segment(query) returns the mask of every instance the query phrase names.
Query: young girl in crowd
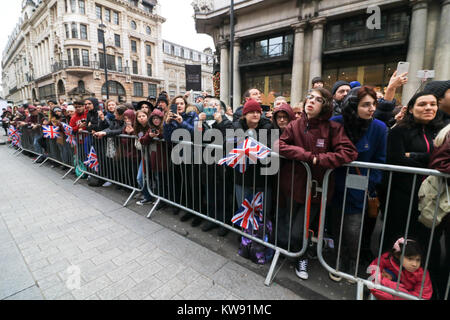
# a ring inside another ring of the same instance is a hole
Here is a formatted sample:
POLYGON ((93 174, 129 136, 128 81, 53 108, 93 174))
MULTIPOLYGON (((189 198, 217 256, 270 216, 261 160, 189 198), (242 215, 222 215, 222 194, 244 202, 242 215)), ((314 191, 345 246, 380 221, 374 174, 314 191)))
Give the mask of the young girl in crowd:
MULTIPOLYGON (((290 212, 286 212, 279 217, 279 224, 285 225, 284 232, 278 236, 285 238, 283 242, 291 245, 290 249, 299 253, 303 235, 305 206, 310 203, 309 218, 309 226, 316 226, 318 222, 321 194, 313 189, 311 198, 306 200, 306 187, 307 173, 301 161, 307 162, 311 169, 312 179, 321 184, 327 169, 333 169, 355 160, 358 155, 357 150, 346 134, 343 126, 330 120, 332 112, 332 97, 329 91, 323 88, 317 88, 309 91, 304 104, 304 110, 300 119, 290 122, 284 130, 279 140, 279 154, 290 160, 281 168, 280 176, 284 178, 280 180, 280 200, 286 208, 292 207, 292 218, 290 212), (289 227, 290 218, 292 219, 292 231, 289 227), (292 181, 296 183, 292 189, 292 181)), ((309 260, 305 257, 299 257, 295 267, 296 275, 303 280, 308 279, 307 266, 309 260)), ((333 180, 329 184, 329 191, 333 190, 333 180)))
MULTIPOLYGON (((124 161, 123 168, 124 166, 125 175, 122 175, 123 183, 131 186, 138 187, 136 179, 138 170, 139 162, 139 155, 134 144, 134 139, 122 137, 120 140, 121 155, 124 161)), ((124 126, 122 134, 132 136, 136 135, 134 130, 136 119, 135 111, 130 109, 129 109, 124 112, 124 126)))
MULTIPOLYGON (((151 169, 151 179, 153 188, 152 189, 154 193, 163 197, 168 197, 169 182, 166 176, 163 177, 163 173, 167 171, 167 163, 168 151, 166 147, 166 143, 154 140, 155 139, 163 139, 163 123, 164 115, 162 111, 156 108, 151 112, 149 123, 144 135, 137 140, 143 146, 149 146, 148 150, 149 154, 149 166, 151 169)), ((157 208, 160 209, 166 205, 161 201, 157 208)), ((144 183, 144 189, 147 193, 145 185, 145 180, 144 183)), ((140 112, 137 118, 139 122, 139 118, 140 112)), ((137 131, 139 136, 141 131, 137 131)))
MULTIPOLYGON (((374 260, 371 264, 371 277, 375 283, 396 290, 399 277, 400 281, 398 288, 399 291, 419 297, 424 274, 424 271, 421 265, 423 258, 422 250, 420 245, 416 240, 400 238, 395 243, 390 252, 384 253, 381 257, 374 260), (400 262, 403 250, 404 246, 404 259, 400 262), (400 266, 402 266, 401 274, 399 274, 400 270, 400 266)), ((430 277, 427 270, 426 274, 421 298, 427 300, 431 298, 433 292, 430 277)), ((399 300, 404 298, 376 289, 371 289, 371 293, 378 299, 385 300, 399 300)))
MULTIPOLYGON (((134 134, 138 136, 138 139, 142 138, 145 135, 150 131, 149 117, 146 111, 141 109, 136 112, 136 120, 134 130, 134 134)), ((144 156, 141 160, 138 171, 137 180, 140 188, 142 188, 142 194, 144 198, 137 202, 135 202, 139 205, 143 205, 152 201, 152 198, 147 189, 146 182, 144 176, 146 165, 145 167, 144 156)), ((141 142, 138 140, 136 143, 136 147, 139 152, 143 149, 141 142)))
MULTIPOLYGON (((377 219, 369 217, 367 213, 368 202, 364 191, 345 187, 346 176, 347 172, 356 175, 367 176, 369 170, 362 168, 349 168, 342 167, 335 170, 335 192, 331 209, 332 229, 336 249, 339 245, 340 234, 342 237, 341 247, 343 251, 340 257, 340 270, 353 274, 356 270, 356 263, 358 252, 361 224, 364 216, 364 225, 361 252, 365 261, 360 262, 363 266, 359 271, 364 271, 373 258, 370 254, 370 238, 377 219), (346 198, 345 208, 343 210, 343 202, 346 198), (367 210, 363 212, 364 202, 367 210), (340 230, 342 218, 342 230, 340 230)), ((386 159, 387 127, 383 122, 373 118, 377 105, 377 94, 372 87, 363 86, 354 88, 349 92, 342 105, 342 115, 336 116, 330 120, 343 124, 346 134, 355 145, 358 151, 358 157, 355 161, 379 163, 385 163, 386 159)), ((368 197, 376 198, 376 186, 381 182, 382 172, 378 170, 370 170, 368 193, 368 197)), ((330 273, 330 279, 337 281, 341 279, 330 273)))

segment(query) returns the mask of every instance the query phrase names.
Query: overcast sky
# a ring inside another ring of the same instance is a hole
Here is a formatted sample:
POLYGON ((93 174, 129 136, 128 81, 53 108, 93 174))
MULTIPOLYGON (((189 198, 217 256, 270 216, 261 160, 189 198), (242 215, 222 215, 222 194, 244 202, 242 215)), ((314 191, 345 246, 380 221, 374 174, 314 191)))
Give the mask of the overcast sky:
MULTIPOLYGON (((195 25, 193 17, 194 11, 191 5, 192 0, 159 0, 161 7, 161 15, 167 20, 162 26, 162 35, 163 39, 194 49, 201 51, 208 47, 214 49, 214 43, 210 36, 203 34, 196 34, 195 25)), ((0 54, 2 54, 8 40, 9 35, 11 34, 20 17, 22 0, 1 0, 0 23, 0 54)), ((1 72, 1 64, 0 69, 1 72)))

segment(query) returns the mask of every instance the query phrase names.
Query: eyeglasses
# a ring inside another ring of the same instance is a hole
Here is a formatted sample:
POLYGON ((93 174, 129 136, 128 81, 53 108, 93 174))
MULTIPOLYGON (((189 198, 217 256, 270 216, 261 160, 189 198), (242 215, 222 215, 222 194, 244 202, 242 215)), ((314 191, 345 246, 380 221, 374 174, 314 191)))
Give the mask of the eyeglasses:
POLYGON ((322 97, 318 96, 315 96, 311 94, 308 94, 306 97, 306 99, 310 100, 314 100, 318 102, 319 103, 323 104, 325 101, 322 97))
POLYGON ((289 120, 289 117, 285 115, 279 115, 275 118, 278 120, 289 120))

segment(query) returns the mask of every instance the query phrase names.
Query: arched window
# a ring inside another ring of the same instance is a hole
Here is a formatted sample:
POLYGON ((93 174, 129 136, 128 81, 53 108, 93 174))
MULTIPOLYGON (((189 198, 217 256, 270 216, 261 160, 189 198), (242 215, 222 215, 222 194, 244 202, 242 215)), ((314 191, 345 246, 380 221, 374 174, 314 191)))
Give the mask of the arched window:
POLYGON ((85 85, 84 81, 80 80, 79 82, 78 80, 78 88, 79 92, 84 92, 85 90, 85 85))
POLYGON ((57 86, 58 94, 60 95, 64 95, 65 93, 65 89, 64 82, 61 80, 59 80, 57 86))
POLYGON ((138 29, 137 28, 136 22, 135 21, 131 21, 131 28, 134 30, 138 29))
MULTIPOLYGON (((112 95, 114 95, 125 96, 126 94, 124 87, 118 82, 116 81, 109 80, 108 83, 109 94, 112 95)), ((106 95, 106 86, 107 85, 103 84, 102 89, 102 95, 106 95)))

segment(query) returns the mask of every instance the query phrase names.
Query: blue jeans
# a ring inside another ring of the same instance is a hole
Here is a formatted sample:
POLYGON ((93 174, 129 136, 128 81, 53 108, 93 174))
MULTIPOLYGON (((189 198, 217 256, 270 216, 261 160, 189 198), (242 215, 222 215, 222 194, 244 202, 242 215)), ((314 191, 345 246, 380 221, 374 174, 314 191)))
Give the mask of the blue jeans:
POLYGON ((142 190, 142 193, 146 200, 148 200, 152 197, 151 196, 148 191, 146 185, 146 183, 143 171, 143 161, 141 161, 138 171, 137 177, 137 181, 139 186, 142 190))
POLYGON ((34 135, 33 140, 33 147, 35 152, 41 155, 42 154, 43 156, 43 151, 41 146, 38 141, 41 136, 42 135, 34 135))

